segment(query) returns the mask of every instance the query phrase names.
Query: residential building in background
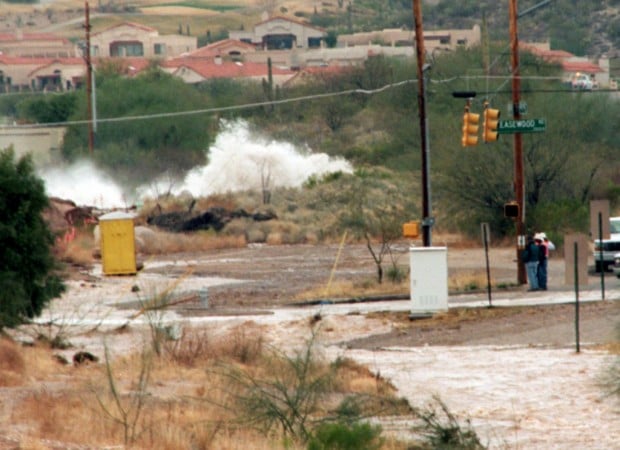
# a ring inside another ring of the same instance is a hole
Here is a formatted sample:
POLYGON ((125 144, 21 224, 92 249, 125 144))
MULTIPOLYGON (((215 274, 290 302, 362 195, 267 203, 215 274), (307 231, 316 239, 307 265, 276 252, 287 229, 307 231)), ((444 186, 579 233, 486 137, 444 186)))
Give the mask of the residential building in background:
POLYGON ((19 57, 58 58, 76 57, 81 55, 77 45, 65 38, 49 33, 25 33, 19 28, 13 32, 7 33, 0 33, 0 55, 19 57))
POLYGON ((91 48, 91 56, 104 58, 111 57, 130 57, 163 58, 175 57, 196 50, 197 46, 197 38, 193 36, 177 35, 160 35, 156 29, 136 23, 126 22, 108 28, 100 32, 92 33, 90 38, 91 48))
POLYGON ((232 39, 248 43, 261 50, 278 50, 307 49, 320 48, 323 40, 327 35, 325 30, 311 25, 307 23, 280 16, 270 18, 266 18, 262 21, 256 24, 251 31, 230 31, 228 36, 232 39))

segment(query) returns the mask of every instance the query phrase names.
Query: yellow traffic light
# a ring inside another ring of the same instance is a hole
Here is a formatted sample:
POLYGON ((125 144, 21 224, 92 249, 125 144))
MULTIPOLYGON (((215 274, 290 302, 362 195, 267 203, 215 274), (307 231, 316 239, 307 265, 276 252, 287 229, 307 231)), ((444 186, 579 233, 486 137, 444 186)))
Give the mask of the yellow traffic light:
POLYGON ((500 111, 496 109, 489 108, 486 102, 483 115, 483 130, 482 137, 484 142, 492 142, 497 141, 499 136, 497 131, 499 123, 500 111))
POLYGON ((463 116, 462 139, 462 146, 464 147, 477 145, 478 141, 478 134, 480 114, 473 113, 469 112, 469 108, 467 106, 463 116))

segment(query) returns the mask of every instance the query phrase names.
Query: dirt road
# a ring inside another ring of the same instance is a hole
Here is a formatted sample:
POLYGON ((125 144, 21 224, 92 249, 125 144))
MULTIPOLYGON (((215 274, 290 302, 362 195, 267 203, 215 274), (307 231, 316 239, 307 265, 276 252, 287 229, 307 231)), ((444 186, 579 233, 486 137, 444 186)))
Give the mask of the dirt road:
MULTIPOLYGON (((256 246, 210 252, 199 255, 177 255, 178 260, 187 260, 184 264, 171 262, 151 269, 146 261, 144 271, 180 277, 191 271, 192 276, 222 277, 247 281, 242 283, 230 283, 209 288, 209 313, 243 314, 250 310, 278 307, 298 302, 303 293, 312 290, 315 294, 314 298, 334 298, 327 286, 339 283, 362 285, 375 277, 375 266, 364 245, 347 245, 340 252, 337 245, 256 246)), ((468 308, 451 306, 451 311, 431 319, 410 321, 406 310, 395 313, 384 313, 384 320, 394 322, 393 330, 384 334, 369 336, 350 342, 350 347, 373 348, 394 345, 539 345, 562 346, 575 341, 575 308, 573 304, 552 305, 561 292, 565 297, 574 287, 564 285, 564 261, 556 255, 549 263, 549 292, 537 294, 542 306, 506 308, 481 308, 467 313, 468 308)), ((620 322, 620 302, 611 300, 603 302, 589 302, 580 304, 580 337, 583 342, 602 344, 612 342, 619 336, 615 328, 620 322)), ((493 288, 492 295, 516 300, 533 294, 527 292, 527 287, 516 284, 516 267, 513 248, 497 248, 491 250, 489 259, 493 283, 510 287, 506 289, 493 288)), ((486 268, 484 250, 475 248, 448 249, 449 278, 472 278, 485 281, 486 268)), ((607 299, 617 294, 620 282, 609 273, 606 278, 607 299)), ((600 275, 592 273, 587 283, 580 287, 596 293, 600 286, 600 275)), ((407 268, 409 255, 408 247, 398 247, 396 257, 399 264, 407 268)), ((487 292, 483 284, 475 295, 483 300, 487 298, 487 292)), ((407 297, 408 291, 406 283, 401 289, 400 298, 407 297)), ((184 313, 192 315, 191 305, 183 304, 177 310, 191 308, 184 313)))

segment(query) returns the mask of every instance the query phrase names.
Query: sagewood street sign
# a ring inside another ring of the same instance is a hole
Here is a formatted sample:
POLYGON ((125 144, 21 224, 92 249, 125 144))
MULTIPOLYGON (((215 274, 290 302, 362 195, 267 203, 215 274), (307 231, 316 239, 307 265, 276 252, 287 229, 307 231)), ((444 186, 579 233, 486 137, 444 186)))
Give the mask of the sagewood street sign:
POLYGON ((542 119, 531 119, 509 120, 501 120, 499 121, 497 130, 498 134, 523 133, 527 133, 542 132, 546 130, 546 119, 542 119))

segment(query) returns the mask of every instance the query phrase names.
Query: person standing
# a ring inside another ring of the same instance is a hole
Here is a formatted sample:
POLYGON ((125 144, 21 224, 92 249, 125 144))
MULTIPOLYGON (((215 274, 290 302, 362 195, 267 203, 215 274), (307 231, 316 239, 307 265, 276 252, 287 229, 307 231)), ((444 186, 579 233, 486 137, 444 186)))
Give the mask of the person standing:
POLYGON ((525 248, 522 253, 522 260, 525 265, 530 288, 529 291, 535 291, 539 289, 538 278, 538 269, 540 248, 539 247, 531 236, 528 236, 528 240, 525 248))
POLYGON ((549 249, 545 233, 537 233, 534 238, 536 244, 539 248, 539 261, 537 269, 538 288, 541 290, 547 290, 547 271, 548 265, 549 249))

